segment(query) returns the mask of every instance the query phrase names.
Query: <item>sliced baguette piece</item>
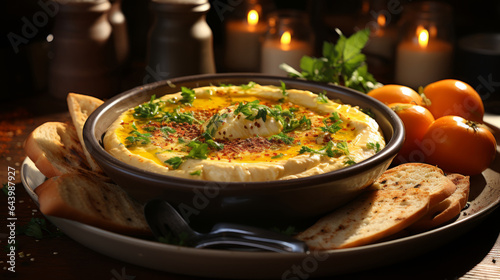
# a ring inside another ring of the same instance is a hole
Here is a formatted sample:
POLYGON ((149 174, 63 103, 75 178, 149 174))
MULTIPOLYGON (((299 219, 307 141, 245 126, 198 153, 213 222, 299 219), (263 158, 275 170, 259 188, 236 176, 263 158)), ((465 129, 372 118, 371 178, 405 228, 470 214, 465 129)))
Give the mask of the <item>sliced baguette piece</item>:
POLYGON ((409 230, 418 232, 428 230, 444 224, 459 215, 466 205, 468 200, 470 188, 470 177, 459 174, 448 174, 447 176, 456 186, 456 191, 451 195, 430 209, 427 214, 409 227, 409 230))
POLYGON ((41 212, 46 215, 69 219, 100 228, 118 233, 130 235, 151 235, 150 231, 143 214, 143 210, 141 205, 131 199, 121 188, 114 184, 103 182, 94 177, 79 173, 72 173, 50 178, 35 189, 35 193, 37 194, 41 212))
POLYGON ((425 190, 409 188, 411 189, 393 190, 376 190, 368 191, 357 198, 326 216, 322 218, 312 226, 296 236, 299 240, 305 241, 310 249, 317 250, 324 250, 346 248, 364 245, 371 243, 394 234, 402 230, 422 217, 428 210, 430 199, 429 195, 425 190))
POLYGON ((27 155, 35 164, 42 174, 49 178, 61 175, 84 170, 91 170, 87 162, 75 129, 73 125, 60 122, 47 122, 34 129, 24 142, 24 149, 27 155))
POLYGON ((376 189, 397 190, 401 190, 415 188, 421 189, 428 192, 430 197, 430 209, 448 197, 456 190, 456 186, 450 179, 446 177, 441 169, 432 165, 421 163, 406 163, 397 166, 385 171, 373 184, 371 187, 376 189))
POLYGON ((84 153, 88 163, 92 170, 97 172, 104 173, 99 166, 95 161, 87 149, 83 140, 83 128, 86 121, 90 114, 101 105, 105 102, 95 97, 86 95, 74 93, 69 93, 67 97, 67 103, 74 127, 75 127, 78 138, 83 148, 84 153))

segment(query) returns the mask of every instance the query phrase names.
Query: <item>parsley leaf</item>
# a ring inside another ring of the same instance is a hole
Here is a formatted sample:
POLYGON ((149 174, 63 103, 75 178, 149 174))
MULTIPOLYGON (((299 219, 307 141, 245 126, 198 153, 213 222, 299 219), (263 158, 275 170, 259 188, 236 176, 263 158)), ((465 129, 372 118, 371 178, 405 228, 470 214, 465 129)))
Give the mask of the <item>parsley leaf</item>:
POLYGON ((373 89, 382 86, 376 80, 368 71, 365 61, 366 57, 361 51, 368 41, 370 30, 367 28, 357 32, 348 38, 344 36, 340 30, 336 29, 339 36, 338 41, 334 44, 327 42, 323 43, 322 57, 318 58, 307 56, 303 56, 300 62, 301 71, 297 71, 292 67, 286 64, 281 64, 280 68, 288 72, 289 76, 294 77, 302 78, 307 80, 330 83, 341 85, 361 91, 366 93, 373 89))
POLYGON ((205 159, 207 158, 208 150, 208 144, 199 142, 200 141, 191 141, 187 146, 191 148, 190 152, 185 156, 186 158, 199 159, 205 159))
POLYGON ((324 93, 319 93, 316 100, 317 100, 317 103, 328 103, 329 100, 327 96, 326 97, 326 92, 322 92, 324 93))
POLYGON ((290 132, 301 127, 305 127, 306 129, 310 129, 311 127, 311 120, 309 119, 305 116, 303 116, 300 120, 292 119, 287 122, 285 122, 282 131, 286 133, 289 132, 290 132))
POLYGON ((286 84, 282 81, 280 81, 282 94, 283 96, 287 96, 288 94, 286 91, 286 84))
POLYGON ((161 105, 162 107, 164 102, 160 101, 156 102, 152 102, 155 100, 156 96, 152 94, 150 101, 147 103, 141 104, 134 108, 134 112, 133 116, 137 118, 143 118, 148 119, 157 117, 157 115, 161 114, 161 105))
POLYGON ((381 147, 380 144, 381 143, 375 142, 377 143, 369 142, 366 145, 366 147, 369 149, 373 149, 377 153, 379 152, 381 147))
POLYGON ((192 104, 196 97, 195 96, 195 91, 192 89, 185 87, 181 87, 181 94, 182 98, 180 101, 181 103, 186 104, 192 105, 192 104))
POLYGON ((325 124, 325 127, 320 127, 320 129, 324 132, 328 132, 332 134, 336 133, 337 131, 341 129, 341 125, 342 121, 339 116, 337 112, 334 112, 332 117, 330 117, 323 119, 323 123, 325 124), (329 126, 327 123, 329 120, 331 123, 329 126))
POLYGON ((202 171, 200 170, 196 170, 196 171, 189 173, 189 175, 198 176, 200 176, 202 171))
POLYGON ((62 235, 62 233, 56 229, 56 232, 53 232, 49 227, 50 223, 48 223, 45 219, 41 218, 32 218, 26 225, 16 228, 16 233, 20 235, 24 234, 24 235, 36 238, 37 239, 41 239, 45 237, 57 237, 62 235))
POLYGON ((247 90, 253 88, 256 84, 255 82, 251 81, 249 83, 245 85, 241 85, 241 87, 243 90, 247 90))
POLYGON ((175 133, 176 131, 175 129, 167 126, 164 126, 160 128, 160 130, 164 135, 168 137, 170 133, 175 133))
POLYGON ((142 133, 138 131, 137 127, 134 121, 134 123, 131 124, 133 130, 128 134, 131 136, 126 137, 126 139, 129 143, 130 141, 130 145, 141 144, 147 144, 151 142, 150 136, 151 138, 151 133, 142 133))
POLYGON ((280 134, 272 135, 272 136, 268 138, 268 140, 272 140, 274 139, 283 141, 286 144, 292 144, 294 140, 294 138, 289 136, 282 132, 278 133, 280 134))
POLYGON ((202 122, 194 117, 193 112, 179 112, 179 108, 175 108, 173 112, 165 112, 163 119, 165 122, 171 121, 179 123, 185 123, 192 124, 196 122, 196 123, 201 124, 202 122))
POLYGON ((207 139, 212 139, 214 136, 219 127, 224 123, 224 119, 229 115, 225 114, 220 115, 217 113, 211 117, 206 126, 206 130, 203 134, 204 138, 207 139))
POLYGON ((172 167, 174 169, 178 169, 180 166, 184 161, 184 159, 180 157, 176 156, 178 157, 173 157, 165 161, 165 163, 166 163, 172 167))
POLYGON ((318 150, 316 150, 306 146, 302 146, 300 152, 299 150, 299 154, 308 153, 314 154, 318 154, 323 156, 334 157, 338 157, 342 155, 348 155, 349 151, 347 146, 347 142, 343 141, 336 144, 335 145, 333 141, 329 141, 324 147, 318 150))
POLYGON ((276 159, 281 158, 285 155, 282 153, 279 154, 271 157, 271 159, 276 159))

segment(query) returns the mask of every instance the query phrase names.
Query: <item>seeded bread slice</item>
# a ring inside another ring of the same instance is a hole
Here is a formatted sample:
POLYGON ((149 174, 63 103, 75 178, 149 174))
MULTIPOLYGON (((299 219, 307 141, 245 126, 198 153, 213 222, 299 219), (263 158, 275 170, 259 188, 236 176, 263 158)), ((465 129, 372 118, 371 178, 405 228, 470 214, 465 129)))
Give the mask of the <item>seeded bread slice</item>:
POLYGON ((75 127, 78 138, 82 146, 84 154, 90 167, 94 171, 101 173, 104 173, 99 166, 94 160, 87 149, 83 140, 83 128, 86 121, 90 114, 101 105, 105 102, 97 98, 90 96, 74 93, 69 93, 67 97, 67 103, 74 127, 75 127))
POLYGON ((368 191, 349 203, 330 214, 322 218, 312 226, 296 236, 296 238, 305 242, 311 250, 322 250, 346 248, 364 245, 374 242, 388 236, 390 236, 402 230, 425 215, 428 210, 430 199, 429 195, 425 190, 409 188, 409 189, 394 190, 390 189, 368 191))
POLYGON ((462 209, 466 206, 468 199, 470 187, 470 183, 469 176, 465 176, 460 174, 448 174, 447 176, 456 186, 456 191, 451 195, 430 209, 427 214, 408 228, 413 231, 425 231, 434 228, 447 222, 459 215, 462 209))
POLYGON ((103 182, 93 177, 78 173, 72 173, 50 178, 35 189, 36 195, 37 193, 41 212, 46 215, 64 218, 80 222, 107 230, 123 234, 136 235, 150 235, 150 231, 143 214, 142 206, 130 198, 121 188, 114 184, 103 182))
POLYGON ((376 189, 395 190, 402 190, 416 188, 423 190, 429 193, 430 199, 430 209, 448 197, 456 190, 456 186, 450 179, 446 177, 441 169, 432 165, 421 163, 407 163, 399 165, 384 172, 374 183, 372 187, 376 189))

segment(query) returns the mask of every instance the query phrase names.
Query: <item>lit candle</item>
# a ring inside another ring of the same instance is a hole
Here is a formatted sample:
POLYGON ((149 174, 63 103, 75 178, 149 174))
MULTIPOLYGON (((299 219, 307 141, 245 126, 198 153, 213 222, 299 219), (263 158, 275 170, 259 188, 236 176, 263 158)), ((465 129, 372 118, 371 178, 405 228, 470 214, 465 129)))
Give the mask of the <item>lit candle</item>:
POLYGON ((261 42, 261 39, 266 30, 266 25, 259 21, 259 14, 255 9, 248 12, 246 21, 228 21, 226 28, 225 64, 228 69, 238 71, 250 71, 254 72, 259 70, 261 42))
POLYGON ((390 29, 387 25, 386 17, 381 13, 377 18, 377 29, 373 32, 371 32, 369 39, 366 45, 363 50, 364 53, 373 55, 377 55, 388 59, 392 59, 394 55, 395 48, 396 42, 396 35, 393 29, 390 29))
POLYGON ((261 65, 261 72, 264 73, 274 75, 286 75, 285 71, 279 68, 279 64, 285 63, 300 71, 300 61, 303 56, 312 54, 312 48, 308 42, 297 40, 293 40, 290 31, 285 31, 279 40, 271 39, 264 41, 262 48, 261 65))
MULTIPOLYGON (((432 82, 450 77, 451 73, 452 51, 452 46, 450 43, 440 40, 429 35, 429 31, 420 26, 417 29, 417 36, 415 41, 404 41, 399 44, 397 51, 395 80, 399 83, 416 89, 420 86, 425 86, 432 82)), ((431 35, 437 31, 431 29, 431 35)))

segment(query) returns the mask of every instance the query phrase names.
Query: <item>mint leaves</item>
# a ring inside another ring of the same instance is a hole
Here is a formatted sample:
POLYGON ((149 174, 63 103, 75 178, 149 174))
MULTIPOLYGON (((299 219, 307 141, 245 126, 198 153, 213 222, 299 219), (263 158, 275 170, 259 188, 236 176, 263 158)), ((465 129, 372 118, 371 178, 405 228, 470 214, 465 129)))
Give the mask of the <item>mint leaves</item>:
POLYGON ((381 86, 368 71, 365 61, 366 57, 361 51, 367 42, 369 37, 369 29, 360 30, 348 38, 343 35, 340 30, 336 29, 340 37, 335 45, 324 41, 322 53, 323 57, 317 58, 307 56, 303 56, 300 63, 301 73, 285 63, 279 66, 291 76, 313 81, 332 83, 338 85, 343 85, 360 91, 366 93, 375 88, 381 86))

